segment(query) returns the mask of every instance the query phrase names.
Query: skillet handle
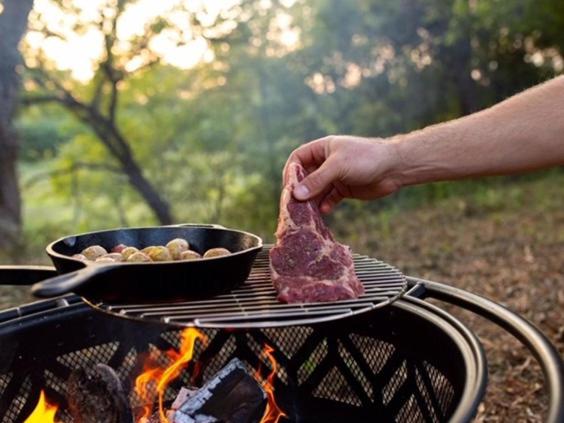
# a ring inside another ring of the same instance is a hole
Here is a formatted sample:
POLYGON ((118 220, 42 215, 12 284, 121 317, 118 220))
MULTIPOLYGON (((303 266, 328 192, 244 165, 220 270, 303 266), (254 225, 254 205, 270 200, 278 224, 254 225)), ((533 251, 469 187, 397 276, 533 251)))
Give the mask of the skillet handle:
POLYGON ((10 265, 8 266, 0 266, 0 285, 8 285, 21 286, 30 285, 34 283, 57 275, 55 268, 50 266, 17 265, 10 265))
POLYGON ((115 265, 103 265, 90 265, 76 271, 59 275, 43 281, 36 283, 31 287, 31 291, 34 296, 41 298, 47 298, 59 296, 73 291, 87 284, 94 276, 102 274, 116 267, 115 265))

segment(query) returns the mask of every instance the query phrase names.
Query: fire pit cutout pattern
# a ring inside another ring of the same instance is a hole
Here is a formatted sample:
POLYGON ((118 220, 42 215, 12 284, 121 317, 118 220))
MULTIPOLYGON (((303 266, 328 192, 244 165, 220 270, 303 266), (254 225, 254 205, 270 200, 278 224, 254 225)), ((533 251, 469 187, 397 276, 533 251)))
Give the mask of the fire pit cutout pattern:
MULTIPOLYGON (((417 350, 413 349, 413 333, 423 337, 430 326, 412 325, 410 314, 395 306, 333 322, 306 326, 241 330, 203 329, 209 342, 196 344, 194 360, 168 388, 163 402, 170 405, 182 386, 201 386, 233 358, 239 358, 251 372, 260 367, 265 377, 273 369, 263 352, 263 345, 270 345, 279 367, 274 385, 275 398, 293 422, 298 415, 302 421, 368 421, 372 417, 391 420, 402 414, 404 421, 440 421, 451 413, 460 396, 459 364, 445 357, 457 356, 452 346, 444 349, 444 354, 422 344, 417 350), (393 390, 388 386, 395 373, 397 380, 393 390)), ((4 391, 0 398, 0 420, 7 423, 24 421, 36 405, 41 388, 45 390, 48 400, 60 407, 57 417, 62 422, 71 422, 66 395, 66 383, 72 371, 79 367, 103 363, 112 367, 127 387, 131 407, 142 406, 137 396, 131 392, 135 377, 141 373, 145 357, 151 353, 163 364, 168 364, 165 351, 178 347, 179 331, 151 323, 120 319, 96 311, 80 302, 51 312, 48 319, 38 319, 38 323, 18 332, 18 347, 0 375, 4 391), (41 338, 50 340, 41 347, 37 341, 41 338), (65 331, 55 331, 55 327, 64 327, 65 331)), ((436 334, 437 341, 447 345, 448 339, 436 334)), ((0 341, 6 339, 0 324, 0 341)))

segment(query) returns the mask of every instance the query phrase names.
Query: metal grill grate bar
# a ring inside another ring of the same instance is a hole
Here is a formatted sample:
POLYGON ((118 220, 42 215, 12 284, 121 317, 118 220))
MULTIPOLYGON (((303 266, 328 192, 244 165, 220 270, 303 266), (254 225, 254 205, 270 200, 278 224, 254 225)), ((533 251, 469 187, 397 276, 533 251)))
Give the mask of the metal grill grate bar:
POLYGON ((403 294, 407 286, 405 277, 395 268, 383 262, 366 256, 354 255, 355 271, 365 287, 365 294, 357 299, 326 303, 285 304, 276 300, 277 293, 271 281, 267 246, 258 256, 248 279, 244 285, 226 294, 206 300, 169 304, 117 305, 96 305, 104 311, 124 317, 162 322, 177 326, 191 326, 220 328, 253 327, 272 327, 314 323, 338 319, 371 310, 389 304, 403 294))

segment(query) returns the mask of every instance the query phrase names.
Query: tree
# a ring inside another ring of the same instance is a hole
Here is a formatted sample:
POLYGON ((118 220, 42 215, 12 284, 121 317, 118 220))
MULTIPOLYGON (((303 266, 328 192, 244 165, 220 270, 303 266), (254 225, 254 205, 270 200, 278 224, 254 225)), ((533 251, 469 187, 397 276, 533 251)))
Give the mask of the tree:
MULTIPOLYGON (((160 223, 165 224, 173 223, 173 216, 169 203, 144 173, 132 147, 133 141, 123 127, 119 115, 121 93, 132 76, 154 66, 160 62, 161 56, 150 47, 151 41, 165 30, 179 32, 183 30, 168 22, 166 18, 158 16, 146 23, 143 34, 123 39, 118 36, 118 26, 127 6, 135 3, 135 1, 119 0, 107 0, 99 9, 99 17, 86 19, 79 17, 79 11, 63 4, 58 6, 66 15, 74 15, 74 25, 70 32, 96 31, 103 37, 103 52, 95 65, 95 75, 89 83, 84 85, 72 80, 67 74, 56 70, 40 49, 36 51, 30 51, 28 57, 34 64, 27 67, 30 78, 36 85, 34 93, 25 99, 25 104, 57 103, 74 115, 84 126, 90 129, 104 146, 112 159, 127 178, 132 187, 137 191, 154 213, 160 223)), ((51 37, 65 39, 67 35, 56 31, 42 16, 37 16, 33 19, 36 26, 32 29, 47 38, 51 37)), ((96 163, 89 166, 105 167, 103 163, 96 163)), ((175 11, 180 10, 180 2, 175 11)), ((114 171, 113 166, 107 169, 114 171)))
POLYGON ((0 248, 13 246, 19 237, 21 229, 21 203, 17 177, 18 139, 12 123, 18 101, 20 82, 18 67, 21 63, 21 58, 18 47, 27 25, 27 18, 33 4, 33 0, 4 0, 0 5, 0 248))

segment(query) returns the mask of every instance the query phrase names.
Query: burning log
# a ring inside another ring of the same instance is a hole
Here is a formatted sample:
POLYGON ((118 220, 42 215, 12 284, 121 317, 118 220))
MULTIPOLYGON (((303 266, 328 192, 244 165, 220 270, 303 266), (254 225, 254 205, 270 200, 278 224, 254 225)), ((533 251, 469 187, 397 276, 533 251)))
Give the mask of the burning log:
POLYGON ((134 422, 127 395, 117 374, 112 368, 104 364, 96 364, 93 369, 79 369, 72 372, 67 383, 67 396, 70 412, 75 423, 130 423, 134 422))
POLYGON ((266 407, 266 394, 259 383, 248 373, 244 365, 239 359, 235 358, 231 361, 201 388, 197 390, 183 389, 175 401, 172 408, 177 408, 173 415, 173 423, 256 423, 260 421, 266 407))

